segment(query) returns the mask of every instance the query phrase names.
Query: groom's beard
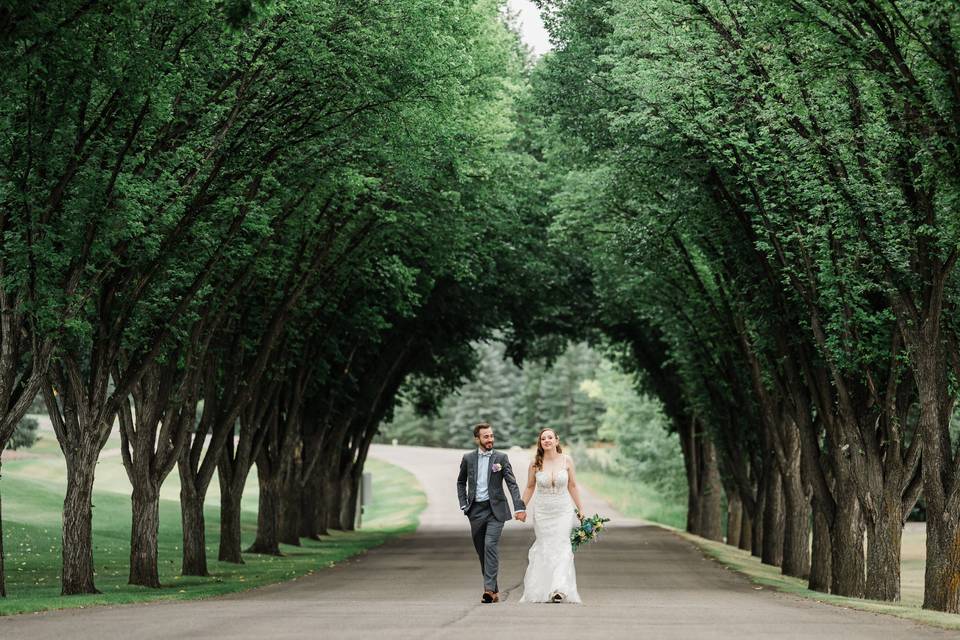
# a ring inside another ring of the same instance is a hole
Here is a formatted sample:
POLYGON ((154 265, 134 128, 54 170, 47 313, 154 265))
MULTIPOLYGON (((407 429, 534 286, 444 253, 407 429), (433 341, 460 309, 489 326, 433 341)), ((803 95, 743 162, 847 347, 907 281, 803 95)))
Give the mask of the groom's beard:
POLYGON ((484 450, 489 451, 493 449, 493 443, 491 443, 482 445, 484 449, 484 450))

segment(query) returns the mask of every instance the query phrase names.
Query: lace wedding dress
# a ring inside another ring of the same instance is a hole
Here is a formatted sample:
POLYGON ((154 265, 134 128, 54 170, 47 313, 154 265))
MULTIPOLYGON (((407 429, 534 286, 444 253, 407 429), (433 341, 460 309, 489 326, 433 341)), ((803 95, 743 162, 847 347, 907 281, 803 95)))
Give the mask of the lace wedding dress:
POLYGON ((534 529, 536 538, 528 553, 528 565, 524 579, 524 593, 519 602, 553 602, 557 594, 561 595, 560 602, 581 603, 577 587, 573 553, 570 540, 571 530, 579 524, 575 512, 573 501, 567 488, 568 472, 565 468, 555 474, 538 471, 536 475, 536 490, 531 501, 534 529))

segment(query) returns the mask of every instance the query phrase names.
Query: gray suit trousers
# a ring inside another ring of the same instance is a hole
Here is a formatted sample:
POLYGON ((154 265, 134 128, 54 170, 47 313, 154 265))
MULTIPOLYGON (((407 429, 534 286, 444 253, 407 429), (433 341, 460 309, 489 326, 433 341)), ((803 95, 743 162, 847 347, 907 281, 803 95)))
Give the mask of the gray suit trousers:
POLYGON ((470 522, 473 541, 480 561, 485 591, 498 592, 499 545, 504 523, 496 518, 488 501, 475 502, 471 505, 467 514, 470 522))

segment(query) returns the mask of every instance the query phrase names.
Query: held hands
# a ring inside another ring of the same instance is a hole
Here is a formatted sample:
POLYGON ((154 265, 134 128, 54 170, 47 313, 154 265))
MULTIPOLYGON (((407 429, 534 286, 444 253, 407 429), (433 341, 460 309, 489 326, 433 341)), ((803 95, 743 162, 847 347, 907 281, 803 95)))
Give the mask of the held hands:
POLYGON ((526 512, 515 512, 515 517, 518 521, 523 522, 527 521, 526 520, 526 512))

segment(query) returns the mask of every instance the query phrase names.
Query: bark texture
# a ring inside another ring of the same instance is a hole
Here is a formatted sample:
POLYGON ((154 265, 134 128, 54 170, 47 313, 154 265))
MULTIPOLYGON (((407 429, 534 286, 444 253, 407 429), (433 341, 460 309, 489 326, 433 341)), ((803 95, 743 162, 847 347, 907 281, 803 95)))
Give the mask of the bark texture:
POLYGON ((840 493, 841 499, 837 505, 836 519, 831 532, 831 593, 838 595, 863 598, 865 593, 865 566, 863 545, 864 537, 864 526, 858 501, 853 491, 848 488, 840 493))
POLYGON ((92 493, 94 478, 93 470, 96 457, 87 447, 73 460, 68 459, 67 474, 67 487, 63 510, 62 556, 63 562, 62 595, 91 594, 99 593, 95 587, 92 535, 92 493))
POLYGON ((132 518, 129 584, 155 588, 160 588, 158 564, 159 500, 159 487, 148 485, 144 487, 136 487, 132 494, 132 518))
POLYGON ((813 528, 810 572, 807 586, 812 590, 829 594, 831 585, 831 554, 829 516, 817 503, 814 498, 813 511, 813 528))
POLYGON ((257 533, 253 544, 248 548, 247 552, 278 556, 281 555, 279 544, 279 526, 280 485, 278 473, 271 473, 266 465, 257 464, 259 492, 257 533))
POLYGON ((742 523, 742 503, 736 490, 731 490, 727 492, 727 521, 726 544, 736 547, 739 547, 742 523))
POLYGON ((181 466, 181 489, 180 494, 183 547, 181 573, 185 576, 199 576, 204 577, 209 576, 206 553, 206 530, 203 506, 204 499, 196 490, 189 477, 189 471, 185 472, 188 478, 184 479, 184 473, 181 466))

